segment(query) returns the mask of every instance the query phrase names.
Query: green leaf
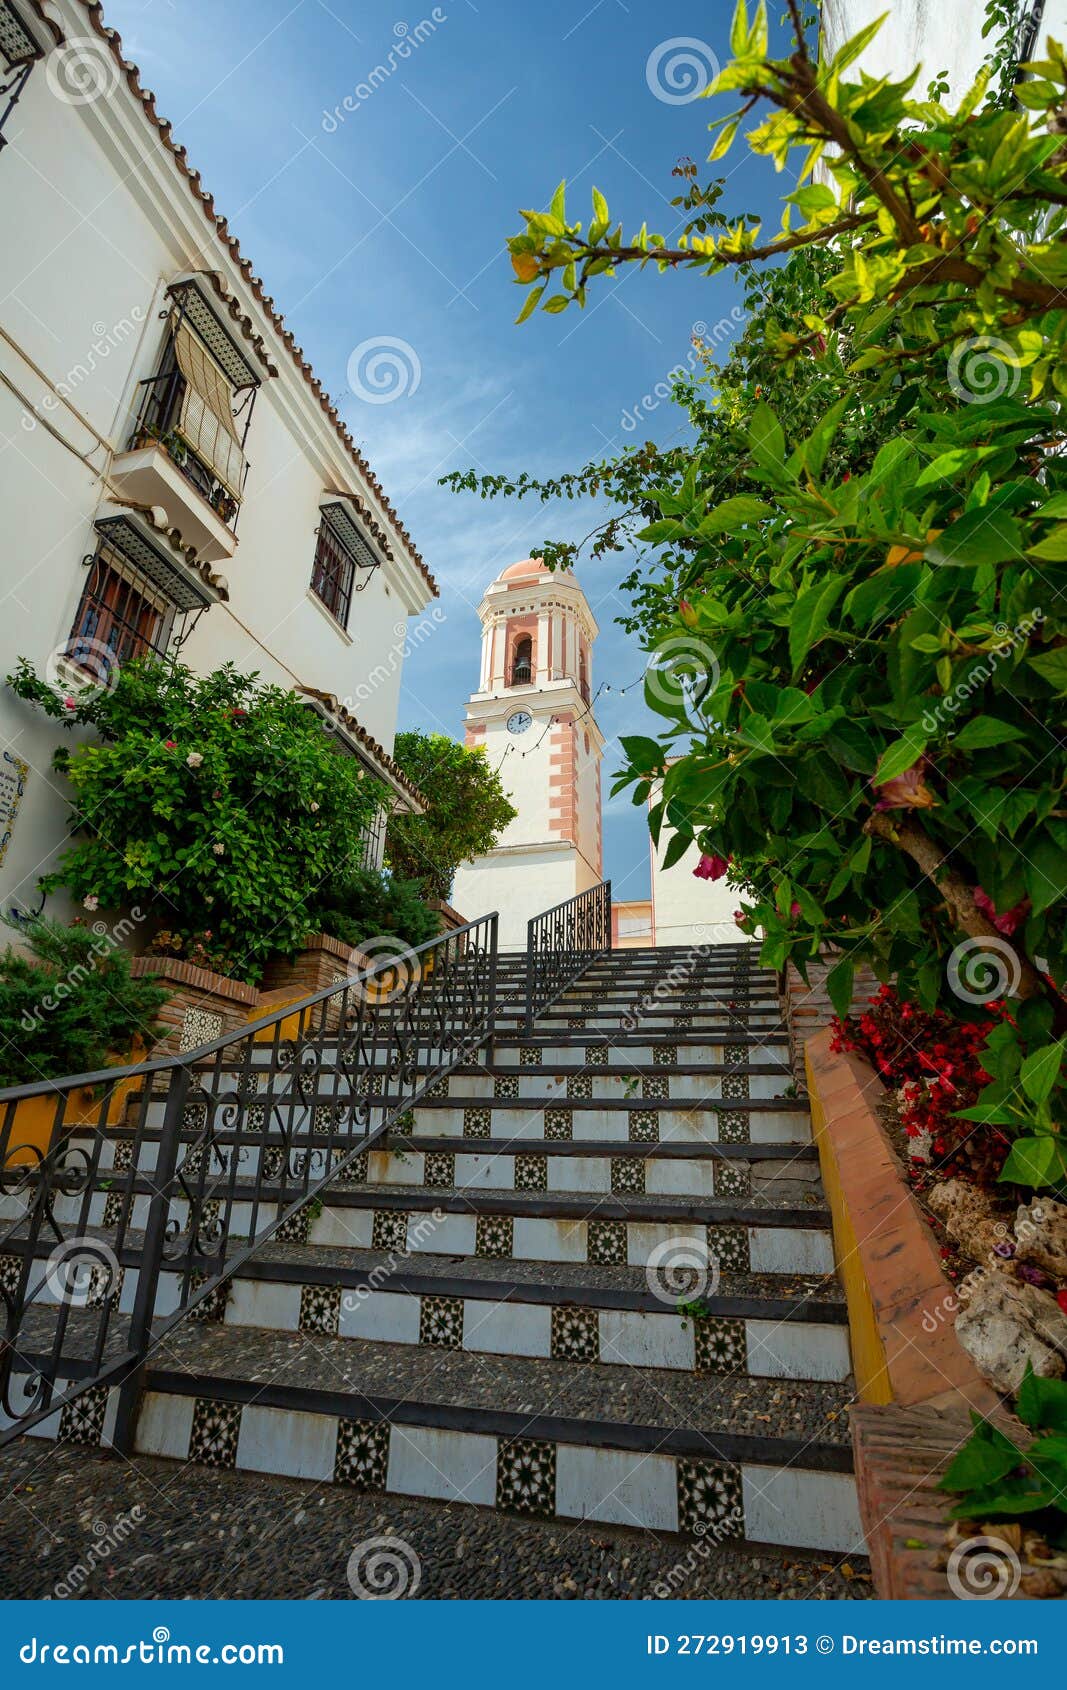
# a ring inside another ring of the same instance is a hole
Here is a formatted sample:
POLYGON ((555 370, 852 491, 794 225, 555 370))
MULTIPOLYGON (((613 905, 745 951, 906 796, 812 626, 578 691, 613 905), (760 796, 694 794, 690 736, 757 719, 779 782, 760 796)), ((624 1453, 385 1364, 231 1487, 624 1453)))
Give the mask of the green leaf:
POLYGON ((1067 1384, 1063 1380, 1038 1377, 1029 1362, 1015 1406, 1019 1417, 1027 1427, 1034 1431, 1045 1429, 1058 1432, 1067 1432, 1067 1384))
POLYGON ((1050 651, 1028 656, 1027 663, 1060 695, 1067 695, 1067 646, 1061 646, 1050 651))
POLYGON ((1039 1188, 1054 1183, 1061 1177, 1064 1165, 1063 1148, 1052 1135, 1021 1137, 1015 1141, 999 1175, 1000 1182, 1013 1183, 1039 1188))
POLYGON ((1058 526, 1042 540, 1028 549, 1028 556, 1044 561, 1057 562, 1067 561, 1067 523, 1058 526))
POLYGON ((711 510, 700 523, 700 534, 715 534, 723 532, 732 532, 735 528, 756 522, 773 514, 772 507, 765 502, 752 496, 738 495, 725 501, 711 510))
POLYGON ((783 429, 775 414, 765 402, 760 401, 753 410, 748 429, 748 440, 757 463, 771 467, 780 467, 785 460, 785 438, 783 429))
POLYGON ((945 566, 996 564, 1020 560, 1023 556, 1021 526, 1004 511, 979 507, 952 523, 932 542, 926 547, 924 555, 930 562, 945 566))
POLYGON ((1026 1095, 1032 1102, 1039 1103, 1047 1100, 1053 1091, 1067 1048, 1067 1039, 1034 1051, 1023 1061, 1019 1073, 1020 1082, 1026 1095))
POLYGON ((852 957, 842 957, 829 972, 826 979, 827 989, 835 1012, 842 1017, 846 1016, 852 1001, 855 967, 852 957))
POLYGON ((548 286, 547 281, 530 290, 519 314, 515 320, 516 326, 526 321, 536 309, 548 286))
POLYGON ((1047 831, 1042 831, 1036 839, 1031 836, 1027 843, 1024 876, 1027 891, 1031 899, 1033 916, 1038 916, 1053 904, 1061 900, 1067 887, 1067 857, 1047 831))
POLYGON ((848 594, 843 609, 858 628, 867 629, 877 621, 893 621, 913 601, 915 591, 924 572, 924 565, 918 561, 880 570, 857 586, 848 594))
POLYGON ((875 776, 875 784, 881 785, 902 774, 912 767, 925 750, 928 742, 925 732, 919 725, 908 730, 906 734, 889 746, 880 759, 875 776))
POLYGON ((954 480, 967 470, 999 450, 996 446, 958 447, 938 455, 923 470, 913 484, 917 488, 934 485, 941 481, 954 480))
POLYGON ((789 631, 789 651, 793 677, 797 676, 810 650, 826 630, 830 613, 847 584, 843 577, 835 577, 827 581, 808 588, 799 595, 790 618, 789 631))
POLYGON ((957 1453, 939 1484, 939 1488, 951 1492, 964 1492, 987 1487, 1006 1477, 1018 1467, 1023 1459, 1021 1450, 1004 1434, 988 1422, 979 1422, 973 1434, 957 1453))
POLYGON ((693 835, 681 832, 676 832, 670 837, 662 861, 662 869, 668 869, 674 866, 686 853, 693 842, 693 835))
POLYGON ((1011 724, 987 715, 971 718, 951 741, 951 748, 955 750, 975 750, 988 748, 1000 744, 1025 738, 1025 732, 1011 724))

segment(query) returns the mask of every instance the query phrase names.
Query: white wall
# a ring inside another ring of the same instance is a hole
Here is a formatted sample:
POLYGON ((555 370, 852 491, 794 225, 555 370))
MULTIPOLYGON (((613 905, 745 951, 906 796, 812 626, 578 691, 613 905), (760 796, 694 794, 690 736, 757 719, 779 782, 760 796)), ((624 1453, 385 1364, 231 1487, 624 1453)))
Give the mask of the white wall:
POLYGON ((497 910, 500 916, 499 943, 502 950, 524 950, 527 942, 527 923, 531 918, 572 897, 582 888, 577 877, 575 852, 562 842, 559 847, 530 847, 514 852, 500 851, 459 868, 450 902, 469 922, 497 910))
MULTIPOLYGON (((918 62, 923 68, 912 92, 915 98, 924 98, 929 82, 942 70, 949 74, 951 105, 968 90, 993 42, 992 36, 983 42, 981 32, 985 11, 984 0, 868 0, 822 0, 822 27, 825 39, 824 55, 828 58, 848 39, 888 10, 886 22, 848 75, 852 77, 859 68, 869 75, 903 80, 918 62)), ((1062 43, 1067 37, 1067 0, 1045 0, 1035 56, 1042 56, 1046 36, 1051 35, 1062 43)))
MULTIPOLYGON (((123 79, 108 99, 78 107, 55 96, 44 63, 36 64, 5 132, 9 141, 0 158, 0 329, 0 371, 28 403, 0 384, 0 679, 23 654, 40 669, 67 640, 86 577, 81 560, 96 547, 93 518, 116 510, 106 482, 113 452, 125 447, 136 406, 138 382, 154 372, 165 329, 159 315, 168 283, 192 269, 219 268, 263 339, 281 375, 262 384, 246 446, 251 464, 234 557, 214 565, 228 579, 230 599, 202 616, 185 649, 185 658, 202 671, 228 660, 271 680, 335 693, 387 751, 393 744, 408 615, 426 609, 431 595, 395 538, 396 561, 381 567, 353 600, 347 635, 309 593, 319 504, 327 487, 357 492, 375 509, 376 501, 253 295, 249 293, 123 79), (65 445, 31 416, 33 407, 56 429, 65 445)), ((0 875, 0 910, 35 900, 35 882, 65 838, 68 807, 65 785, 49 772, 52 752, 65 731, 0 688, 0 752, 9 748, 32 766, 27 789, 0 875)), ((54 12, 69 36, 90 34, 80 6, 61 0, 54 12)))

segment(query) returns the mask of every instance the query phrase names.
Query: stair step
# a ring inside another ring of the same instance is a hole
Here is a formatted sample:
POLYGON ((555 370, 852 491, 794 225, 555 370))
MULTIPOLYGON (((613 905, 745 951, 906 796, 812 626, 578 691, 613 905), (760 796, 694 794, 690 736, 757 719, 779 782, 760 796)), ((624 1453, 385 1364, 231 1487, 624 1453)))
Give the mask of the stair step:
POLYGON ((169 1337, 165 1357, 150 1362, 136 1444, 140 1452, 478 1506, 546 1518, 589 1519, 694 1535, 847 1551, 862 1548, 848 1438, 848 1387, 837 1383, 703 1378, 671 1370, 480 1354, 439 1348, 201 1326, 185 1325, 169 1337))

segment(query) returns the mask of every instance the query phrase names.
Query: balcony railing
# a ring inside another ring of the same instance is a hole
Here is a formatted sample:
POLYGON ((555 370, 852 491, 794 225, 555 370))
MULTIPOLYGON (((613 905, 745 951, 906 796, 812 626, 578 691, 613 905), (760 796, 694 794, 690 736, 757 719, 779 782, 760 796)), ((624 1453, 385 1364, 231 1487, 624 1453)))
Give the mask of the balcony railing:
MULTIPOLYGON (((136 423, 126 449, 134 451, 154 442, 164 449, 176 467, 210 505, 230 531, 235 533, 241 500, 220 479, 217 474, 176 429, 186 382, 181 370, 174 368, 147 379, 140 384, 143 391, 136 423)), ((239 492, 243 493, 249 465, 245 460, 239 492)))
POLYGON ((514 686, 530 684, 532 677, 531 666, 527 663, 516 663, 512 669, 510 685, 514 686))
POLYGON ((525 1020, 527 1033, 532 1032, 535 1018, 570 986, 591 962, 610 949, 612 940, 611 882, 605 881, 530 920, 527 933, 526 994, 525 1020))
POLYGON ((0 1091, 0 1293, 6 1318, 0 1349, 0 1447, 100 1384, 119 1388, 113 1443, 121 1451, 130 1447, 145 1361, 174 1328, 197 1310, 209 1315, 229 1278, 332 1183, 361 1179, 364 1154, 451 1069, 471 1056, 492 1034, 496 998, 497 916, 493 914, 381 962, 366 972, 181 1056, 0 1091), (126 1273, 134 1290, 130 1302, 121 1298, 126 1273))

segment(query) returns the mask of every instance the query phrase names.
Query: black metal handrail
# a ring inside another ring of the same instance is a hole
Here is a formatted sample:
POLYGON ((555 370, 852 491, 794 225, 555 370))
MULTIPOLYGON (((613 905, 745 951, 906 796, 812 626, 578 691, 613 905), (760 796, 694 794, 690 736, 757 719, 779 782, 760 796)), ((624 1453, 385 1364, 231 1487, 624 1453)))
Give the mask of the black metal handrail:
POLYGON ((527 1033, 532 1032, 535 1017, 557 999, 591 962, 612 948, 611 881, 605 881, 528 921, 527 938, 525 1026, 527 1033))
POLYGON ((11 1423, 0 1430, 0 1447, 101 1383, 120 1386, 113 1443, 129 1448, 146 1359, 163 1337, 219 1291, 232 1274, 304 1211, 327 1185, 357 1174, 363 1154, 442 1078, 491 1038, 496 1005, 498 917, 492 914, 410 950, 400 948, 367 970, 187 1053, 53 1081, 0 1089, 0 1291, 7 1319, 0 1349, 0 1408, 11 1423), (51 1112, 50 1125, 26 1139, 31 1114, 51 1112), (132 1298, 123 1300, 125 1274, 137 1275, 132 1298))

